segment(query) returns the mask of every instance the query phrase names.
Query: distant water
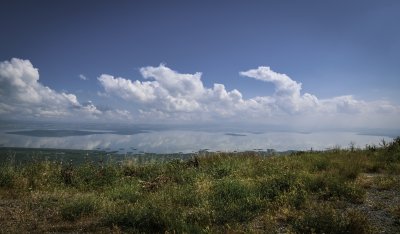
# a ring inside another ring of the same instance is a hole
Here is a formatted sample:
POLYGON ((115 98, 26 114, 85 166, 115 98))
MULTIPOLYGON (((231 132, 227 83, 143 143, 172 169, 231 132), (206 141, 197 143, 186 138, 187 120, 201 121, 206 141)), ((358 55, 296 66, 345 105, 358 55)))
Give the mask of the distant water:
POLYGON ((186 128, 175 129, 161 126, 123 127, 101 129, 101 126, 88 126, 84 128, 66 129, 72 126, 42 125, 35 124, 22 127, 17 125, 2 126, 0 130, 0 146, 5 147, 48 148, 98 150, 117 151, 123 153, 129 152, 134 153, 176 153, 180 152, 185 153, 195 152, 204 149, 211 151, 237 151, 274 149, 278 151, 295 150, 322 150, 335 147, 347 148, 352 141, 357 147, 363 147, 367 144, 378 144, 383 139, 390 141, 391 137, 375 134, 360 134, 356 132, 340 132, 336 131, 316 132, 263 131, 246 131, 238 129, 209 129, 205 128, 193 130, 186 128))

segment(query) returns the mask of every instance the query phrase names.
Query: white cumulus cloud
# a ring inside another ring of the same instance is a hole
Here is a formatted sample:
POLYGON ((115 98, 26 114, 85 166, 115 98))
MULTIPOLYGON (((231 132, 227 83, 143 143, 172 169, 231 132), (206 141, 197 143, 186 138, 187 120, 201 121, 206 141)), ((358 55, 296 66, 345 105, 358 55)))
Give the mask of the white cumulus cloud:
POLYGON ((39 73, 37 68, 34 68, 30 61, 14 58, 9 61, 0 62, 0 114, 4 116, 13 116, 16 118, 54 118, 58 119, 67 118, 75 118, 79 115, 79 119, 98 119, 105 115, 112 115, 113 110, 105 112, 98 110, 96 106, 90 103, 84 105, 79 102, 76 95, 63 92, 58 92, 50 88, 39 83, 39 73))
POLYGON ((327 99, 320 99, 309 93, 302 93, 302 84, 292 79, 285 74, 278 73, 267 67, 261 67, 238 73, 243 76, 274 84, 275 89, 274 94, 244 99, 240 91, 235 89, 228 91, 223 84, 214 84, 212 88, 205 87, 201 79, 202 74, 198 72, 193 74, 183 74, 173 70, 162 64, 156 67, 144 67, 140 69, 141 75, 146 81, 132 80, 120 77, 116 78, 110 75, 103 74, 98 78, 107 95, 113 95, 134 103, 138 106, 141 117, 145 120, 156 119, 160 120, 209 121, 227 120, 234 121, 252 121, 270 124, 307 124, 311 126, 320 123, 325 126, 336 122, 338 126, 364 126, 370 123, 370 127, 380 125, 379 121, 385 119, 388 124, 400 125, 396 117, 400 112, 400 108, 388 102, 379 101, 369 102, 358 100, 351 95, 335 97, 327 99), (382 111, 386 113, 384 117, 382 111))
POLYGON ((140 69, 141 75, 149 81, 132 81, 128 79, 104 74, 98 78, 106 93, 114 95, 126 100, 135 102, 141 106, 140 112, 143 114, 164 117, 168 116, 187 119, 200 118, 208 118, 203 114, 207 113, 207 115, 230 116, 234 115, 244 104, 241 93, 237 90, 227 91, 224 85, 215 83, 213 88, 205 88, 201 80, 201 73, 189 74, 181 74, 161 64, 159 67, 144 67, 140 69))
POLYGON ((317 97, 309 93, 301 94, 302 84, 297 82, 293 80, 285 74, 281 74, 273 71, 269 67, 265 67, 261 66, 256 69, 252 69, 247 71, 240 72, 240 75, 248 77, 267 82, 272 82, 275 86, 275 92, 271 98, 271 104, 277 108, 284 111, 292 113, 305 111, 314 108, 319 104, 317 97))
POLYGON ((103 90, 97 92, 102 100, 115 97, 126 110, 111 109, 107 107, 100 108, 90 101, 85 103, 80 102, 75 94, 56 91, 40 83, 38 69, 33 66, 30 61, 13 58, 9 61, 0 62, 0 118, 14 118, 18 117, 35 118, 45 118, 73 120, 102 120, 125 121, 192 123, 205 122, 227 122, 272 124, 299 127, 366 127, 370 128, 385 127, 396 128, 400 127, 400 107, 385 100, 367 101, 358 99, 351 95, 320 99, 312 94, 303 92, 301 83, 291 79, 288 75, 275 72, 271 68, 263 66, 238 73, 243 77, 255 79, 273 84, 275 89, 272 94, 245 98, 238 89, 227 90, 224 84, 215 83, 210 87, 205 87, 202 81, 202 73, 180 73, 169 68, 164 65, 144 67, 140 69, 142 80, 135 80, 103 74, 97 78, 103 90))
POLYGON ((154 100, 156 97, 154 93, 157 84, 153 82, 142 82, 137 80, 133 82, 130 80, 119 77, 114 77, 110 75, 102 74, 98 79, 103 87, 104 87, 106 92, 114 95, 119 96, 126 100, 131 100, 135 101, 135 100, 143 102, 154 100))

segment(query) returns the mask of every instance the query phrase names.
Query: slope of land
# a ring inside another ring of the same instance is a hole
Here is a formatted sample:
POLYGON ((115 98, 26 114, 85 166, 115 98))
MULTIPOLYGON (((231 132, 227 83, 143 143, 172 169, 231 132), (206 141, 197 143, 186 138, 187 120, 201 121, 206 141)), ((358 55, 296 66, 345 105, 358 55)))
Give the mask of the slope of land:
POLYGON ((257 152, 235 153, 201 153, 188 160, 177 159, 166 162, 152 162, 140 163, 130 160, 119 162, 87 162, 82 164, 48 161, 44 161, 21 164, 11 162, 3 163, 0 169, 0 233, 48 232, 126 232, 141 233, 174 232, 199 233, 232 232, 301 233, 400 233, 400 137, 390 143, 383 142, 380 147, 368 146, 364 149, 334 149, 321 152, 298 152, 283 156, 260 156, 257 152))

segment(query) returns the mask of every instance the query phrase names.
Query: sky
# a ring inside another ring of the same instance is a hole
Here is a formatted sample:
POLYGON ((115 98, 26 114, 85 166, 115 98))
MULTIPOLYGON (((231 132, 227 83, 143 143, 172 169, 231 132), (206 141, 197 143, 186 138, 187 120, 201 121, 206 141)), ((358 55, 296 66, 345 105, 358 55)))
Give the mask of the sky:
POLYGON ((373 1, 267 1, 34 1, 4 0, 0 9, 0 119, 16 119, 102 122, 153 123, 250 123, 308 128, 400 128, 400 26, 400 2, 395 0, 373 1))

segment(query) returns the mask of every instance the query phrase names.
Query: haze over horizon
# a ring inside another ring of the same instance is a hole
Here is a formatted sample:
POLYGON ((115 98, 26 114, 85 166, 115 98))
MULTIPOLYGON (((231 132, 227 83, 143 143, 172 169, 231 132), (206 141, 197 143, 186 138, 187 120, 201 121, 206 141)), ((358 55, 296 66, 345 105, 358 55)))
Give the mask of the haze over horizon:
POLYGON ((0 23, 2 27, 0 42, 0 120, 29 120, 77 122, 193 124, 235 123, 286 126, 296 129, 335 128, 377 128, 400 129, 400 30, 396 24, 400 19, 400 1, 333 1, 329 2, 305 1, 298 3, 287 1, 256 1, 249 3, 235 1, 203 2, 173 1, 168 2, 154 1, 139 2, 123 1, 113 3, 106 1, 86 2, 50 1, 6 1, 0 10, 0 23))

